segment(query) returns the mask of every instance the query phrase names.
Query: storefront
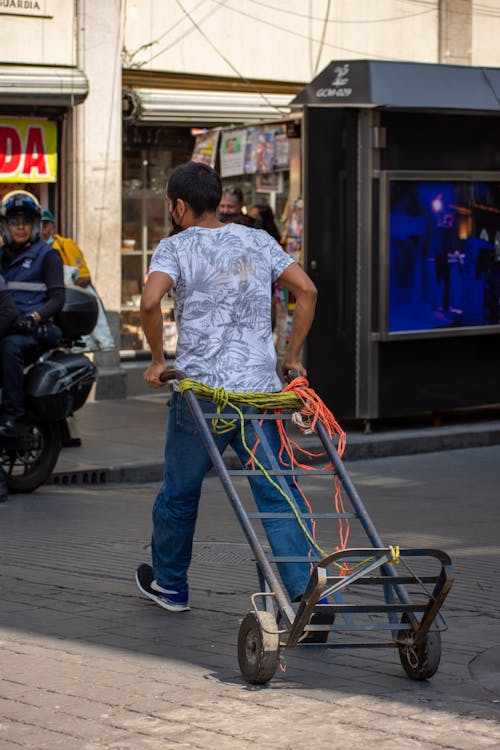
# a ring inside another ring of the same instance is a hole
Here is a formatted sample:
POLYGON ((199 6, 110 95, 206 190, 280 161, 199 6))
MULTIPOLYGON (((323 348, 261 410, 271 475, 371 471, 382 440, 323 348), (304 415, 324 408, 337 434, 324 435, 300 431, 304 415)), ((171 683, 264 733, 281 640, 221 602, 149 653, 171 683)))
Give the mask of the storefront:
POLYGON ((44 207, 49 207, 59 218, 59 225, 62 232, 70 221, 72 195, 72 181, 69 176, 69 166, 72 156, 71 121, 73 108, 85 99, 88 89, 87 78, 77 69, 8 65, 0 65, 0 196, 14 189, 26 189, 34 193, 44 207))
MULTIPOLYGON (((150 354, 140 326, 139 305, 142 288, 152 254, 159 240, 168 235, 171 228, 165 197, 165 189, 168 177, 173 168, 192 159, 206 161, 221 172, 224 184, 239 185, 242 189, 248 205, 261 201, 269 202, 276 214, 282 215, 290 189, 290 150, 286 123, 272 125, 271 116, 282 111, 286 115, 290 94, 259 95, 228 91, 131 88, 124 90, 122 217, 122 286, 120 348, 122 360, 147 358, 150 354), (245 147, 241 140, 253 137, 258 140, 257 133, 267 137, 268 163, 263 169, 256 164, 246 173, 244 166, 245 147), (239 151, 231 156, 225 153, 225 146, 237 131, 239 151), (273 139, 278 127, 282 135, 282 149, 277 148, 280 139, 273 139), (281 164, 275 170, 274 157, 276 150, 281 156, 281 164), (266 128, 260 128, 258 124, 266 117, 266 128), (240 122, 245 122, 245 127, 238 131, 240 122)), ((164 319, 164 349, 167 356, 174 355, 177 338, 172 299, 166 298, 163 303, 164 319)), ((293 147, 292 163, 296 164, 298 157, 293 147)))
MULTIPOLYGON (((148 356, 148 347, 140 324, 139 307, 142 288, 154 249, 160 240, 168 234, 170 222, 165 197, 165 187, 168 175, 174 167, 190 159, 194 140, 188 128, 146 125, 142 126, 132 125, 124 129, 123 148, 122 219, 122 248, 121 255, 122 287, 120 338, 120 349, 122 358, 148 356)), ((174 354, 176 343, 176 329, 173 320, 173 303, 168 297, 163 303, 164 325, 164 350, 169 355, 174 354)))

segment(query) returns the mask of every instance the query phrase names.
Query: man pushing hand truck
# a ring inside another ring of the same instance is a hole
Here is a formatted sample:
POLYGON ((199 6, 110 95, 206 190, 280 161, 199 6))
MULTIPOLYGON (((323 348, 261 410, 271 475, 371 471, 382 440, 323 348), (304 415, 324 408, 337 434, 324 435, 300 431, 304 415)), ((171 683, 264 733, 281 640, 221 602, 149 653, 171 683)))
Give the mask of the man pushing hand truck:
MULTIPOLYGON (((259 684, 270 680, 277 666, 281 646, 326 644, 337 611, 346 611, 341 594, 350 581, 358 583, 363 574, 381 570, 386 604, 377 610, 388 612, 392 638, 416 679, 424 679, 437 668, 436 652, 429 667, 427 632, 451 583, 446 571, 436 585, 433 598, 425 612, 421 605, 413 606, 402 585, 393 568, 400 554, 383 546, 330 441, 333 434, 344 436, 332 416, 308 386, 300 355, 314 318, 317 290, 309 277, 266 231, 218 221, 216 213, 222 194, 221 178, 208 166, 193 161, 174 169, 167 184, 167 200, 173 223, 182 230, 161 241, 155 250, 141 301, 141 321, 153 358, 144 376, 149 388, 158 389, 170 378, 174 384, 166 431, 164 478, 154 504, 150 564, 141 564, 136 572, 136 582, 142 593, 164 609, 174 612, 189 610, 188 574, 203 478, 214 464, 256 558, 263 591, 252 596, 253 611, 244 618, 239 636, 239 662, 245 679, 259 684), (346 550, 347 536, 333 554, 326 554, 316 540, 312 510, 298 484, 295 460, 283 461, 283 447, 289 445, 285 424, 291 408, 299 412, 318 432, 330 461, 329 470, 336 484, 336 512, 328 514, 344 527, 347 518, 358 518, 376 550, 346 550), (271 288, 276 281, 296 297, 290 340, 282 366, 284 380, 295 379, 284 391, 276 370, 277 362, 271 327, 271 288), (221 456, 228 444, 232 446, 244 467, 237 473, 247 475, 258 512, 247 514, 240 502, 221 456), (167 373, 163 350, 162 298, 172 289, 178 334, 175 370, 167 373), (250 522, 250 516, 261 520, 273 554, 268 560, 250 522), (338 476, 347 490, 356 513, 347 514, 343 509, 338 476), (395 620, 395 596, 400 600, 401 622, 395 620), (257 605, 258 596, 264 601, 264 609, 257 605), (279 579, 270 563, 276 563, 279 579)), ((345 626, 335 624, 335 630, 354 626, 349 614, 345 626)), ((440 552, 439 562, 446 569, 448 557, 440 552)))

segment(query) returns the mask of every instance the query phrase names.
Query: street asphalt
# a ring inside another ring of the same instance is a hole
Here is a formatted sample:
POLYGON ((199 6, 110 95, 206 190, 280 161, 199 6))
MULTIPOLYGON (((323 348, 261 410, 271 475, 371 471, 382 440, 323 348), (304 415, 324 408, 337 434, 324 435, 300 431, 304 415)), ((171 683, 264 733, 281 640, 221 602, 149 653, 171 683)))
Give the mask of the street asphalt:
MULTIPOLYGON (((149 561, 150 510, 160 480, 165 412, 165 393, 88 404, 78 413, 82 447, 64 449, 51 482, 30 495, 16 495, 0 506, 1 607, 0 614, 0 750, 134 750, 187 749, 247 750, 269 746, 281 750, 348 748, 354 750, 380 745, 386 750, 475 750, 500 748, 500 668, 499 487, 500 457, 495 420, 437 427, 419 425, 399 430, 348 434, 356 448, 345 464, 385 544, 443 549, 451 556, 456 580, 442 610, 449 628, 442 634, 443 650, 440 668, 431 680, 416 683, 404 675, 396 649, 344 649, 298 648, 285 652, 282 666, 267 687, 249 686, 240 675, 237 657, 238 624, 250 607, 250 595, 258 589, 255 562, 217 477, 209 475, 204 486, 190 575, 190 612, 171 614, 140 595, 132 579, 137 564, 149 561), (485 444, 449 449, 447 441, 468 438, 485 444), (441 446, 431 443, 437 433, 443 437, 441 446), (362 451, 372 452, 377 458, 362 458, 362 451)), ((308 494, 320 511, 328 510, 332 493, 316 478, 307 480, 308 494)), ((368 539, 357 522, 352 521, 349 546, 364 546, 368 539)), ((338 539, 335 525, 319 531, 322 543, 332 550, 338 539)), ((249 499, 244 479, 234 479, 245 505, 249 499)), ((329 636, 340 643, 345 636, 341 633, 329 636)))

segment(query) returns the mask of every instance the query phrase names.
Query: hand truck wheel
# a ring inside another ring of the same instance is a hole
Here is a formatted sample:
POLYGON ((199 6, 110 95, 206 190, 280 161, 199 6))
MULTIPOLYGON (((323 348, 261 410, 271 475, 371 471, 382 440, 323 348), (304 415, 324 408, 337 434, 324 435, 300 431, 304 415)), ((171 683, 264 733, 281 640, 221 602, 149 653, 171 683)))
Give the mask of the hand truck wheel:
MULTIPOLYGON (((434 675, 438 669, 441 657, 441 637, 439 631, 427 633, 423 641, 418 647, 414 647, 409 644, 406 646, 398 646, 400 660, 404 670, 409 677, 414 680, 420 681, 428 679, 434 675)), ((402 630, 398 632, 398 640, 403 641, 408 639, 411 633, 411 630, 402 630)), ((409 623, 411 618, 404 612, 401 618, 401 623, 409 623)))
POLYGON ((271 680, 276 670, 279 660, 279 635, 276 620, 272 613, 264 611, 255 612, 251 611, 244 618, 240 627, 238 639, 238 660, 242 675, 247 682, 254 684, 265 684, 271 680))

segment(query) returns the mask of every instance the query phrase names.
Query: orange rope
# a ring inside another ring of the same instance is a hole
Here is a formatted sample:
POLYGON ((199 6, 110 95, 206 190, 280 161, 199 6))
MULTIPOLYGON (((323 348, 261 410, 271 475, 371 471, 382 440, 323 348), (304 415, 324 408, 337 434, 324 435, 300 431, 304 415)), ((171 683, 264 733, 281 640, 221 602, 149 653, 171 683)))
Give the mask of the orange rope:
MULTIPOLYGON (((337 454, 342 457, 346 444, 346 435, 331 412, 313 389, 309 387, 307 379, 303 377, 297 377, 282 390, 286 392, 291 391, 301 400, 303 405, 300 411, 301 416, 310 422, 311 429, 314 430, 318 420, 323 424, 330 438, 337 436, 337 454)), ((316 454, 303 448, 290 438, 285 428, 284 421, 277 419, 277 426, 281 441, 279 459, 282 466, 293 469, 312 470, 312 466, 301 462, 297 460, 296 454, 300 453, 310 458, 320 458, 326 455, 326 450, 316 454)), ((350 531, 349 519, 339 518, 339 543, 336 547, 336 551, 346 550, 350 531)), ((334 484, 334 500, 336 513, 346 513, 341 492, 341 483, 336 473, 333 478, 334 484)), ((309 501, 298 482, 296 476, 292 476, 293 483, 303 499, 309 512, 313 512, 309 501)), ((311 518, 312 536, 316 540, 316 520, 311 518)), ((259 443, 258 437, 252 449, 254 455, 259 443)), ((323 469, 330 470, 334 467, 330 461, 323 469)), ((250 458, 246 465, 254 468, 254 461, 250 458)), ((348 572, 348 566, 343 563, 343 574, 348 572)), ((276 415, 283 412, 279 409, 275 409, 276 415)))
MULTIPOLYGON (((303 407, 300 411, 301 416, 311 420, 311 427, 314 431, 318 419, 323 425, 331 439, 337 436, 337 453, 342 458, 346 445, 346 435, 332 413, 313 389, 309 387, 307 379, 303 377, 298 377, 293 380, 282 390, 286 392, 291 391, 303 402, 303 407)), ((298 462, 295 457, 294 449, 307 456, 317 458, 326 455, 325 450, 317 454, 305 450, 288 437, 282 422, 278 422, 278 427, 282 442, 293 466, 307 470, 311 470, 311 466, 298 462)), ((336 552, 343 550, 347 547, 350 530, 349 519, 339 518, 339 544, 336 548, 336 552)), ((334 475, 334 498, 336 513, 346 513, 341 492, 341 483, 337 475, 334 475)), ((328 470, 334 469, 330 461, 323 469, 328 470)))

